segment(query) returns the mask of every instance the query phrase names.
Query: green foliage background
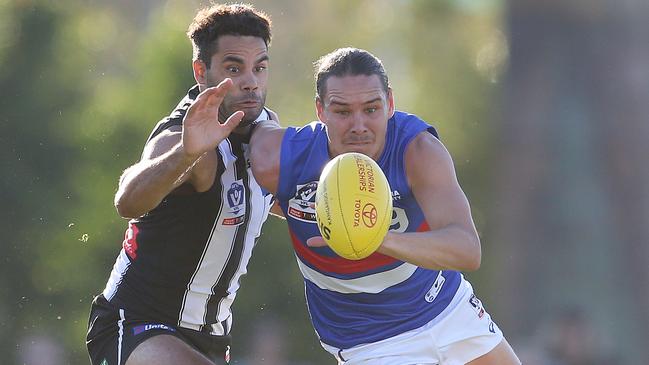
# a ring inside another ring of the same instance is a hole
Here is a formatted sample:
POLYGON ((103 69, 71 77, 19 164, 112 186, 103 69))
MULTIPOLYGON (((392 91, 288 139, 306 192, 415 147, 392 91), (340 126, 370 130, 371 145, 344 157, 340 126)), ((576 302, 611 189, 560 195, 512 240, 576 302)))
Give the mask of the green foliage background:
MULTIPOLYGON (((3 177, 2 201, 4 219, 0 220, 2 263, 0 267, 0 356, 4 363, 23 363, 26 349, 43 335, 62 347, 60 357, 65 364, 88 364, 84 341, 90 301, 103 287, 120 246, 125 223, 113 209, 112 200, 121 171, 138 160, 144 142, 153 125, 171 110, 192 84, 190 44, 184 33, 199 4, 179 0, 143 2, 0 0, 0 116, 3 177)), ((271 47, 271 73, 268 104, 279 113, 283 125, 301 125, 314 119, 312 61, 335 48, 350 45, 370 50, 383 59, 395 91, 398 108, 413 112, 435 124, 455 159, 460 179, 473 204, 474 214, 481 232, 488 223, 486 208, 490 180, 488 162, 492 155, 491 134, 499 81, 506 59, 499 19, 500 5, 495 1, 325 1, 252 1, 256 6, 270 14, 274 22, 274 38, 271 47)), ((302 283, 282 221, 269 219, 235 306, 234 359, 250 357, 260 322, 274 323, 276 336, 282 336, 287 362, 310 364, 334 363, 318 344, 305 311, 302 283)), ((479 277, 471 278, 477 287, 488 281, 489 263, 479 277)))

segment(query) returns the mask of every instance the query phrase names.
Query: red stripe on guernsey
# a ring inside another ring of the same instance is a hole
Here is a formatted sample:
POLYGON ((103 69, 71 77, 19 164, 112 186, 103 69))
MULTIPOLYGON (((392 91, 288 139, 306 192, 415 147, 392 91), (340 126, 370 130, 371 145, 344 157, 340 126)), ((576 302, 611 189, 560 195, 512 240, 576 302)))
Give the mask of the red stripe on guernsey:
MULTIPOLYGON (((398 261, 391 257, 378 253, 374 253, 365 259, 359 260, 349 260, 338 256, 330 257, 319 255, 307 247, 299 239, 290 228, 289 231, 294 249, 301 259, 317 269, 321 271, 342 274, 348 274, 362 272, 382 267, 398 261)), ((419 232, 431 230, 424 220, 417 230, 419 232)))
POLYGON ((319 271, 336 273, 341 274, 348 274, 362 272, 370 270, 396 262, 394 258, 378 253, 374 253, 365 259, 359 260, 349 260, 338 256, 332 257, 321 256, 311 250, 302 243, 290 229, 289 231, 293 246, 298 256, 319 271))
MULTIPOLYGON (((330 257, 319 255, 304 245, 289 227, 289 232, 294 249, 300 258, 308 263, 320 271, 342 274, 349 274, 367 271, 391 264, 397 261, 395 258, 378 253, 374 253, 365 259, 359 260, 349 260, 338 256, 330 257)), ((425 219, 416 231, 419 232, 429 231, 430 229, 425 219)))

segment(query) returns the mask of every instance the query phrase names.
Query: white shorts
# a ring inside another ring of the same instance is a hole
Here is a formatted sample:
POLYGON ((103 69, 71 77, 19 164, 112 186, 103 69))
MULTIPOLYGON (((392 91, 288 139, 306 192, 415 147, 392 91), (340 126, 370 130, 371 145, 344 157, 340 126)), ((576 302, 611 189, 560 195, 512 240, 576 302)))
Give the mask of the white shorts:
POLYGON ((359 345, 349 349, 341 350, 322 343, 323 347, 337 358, 339 364, 352 365, 462 365, 487 353, 497 346, 503 340, 503 334, 482 305, 481 301, 474 295, 472 286, 469 282, 463 279, 458 291, 449 305, 443 312, 430 322, 421 327, 384 340, 368 344, 359 345))

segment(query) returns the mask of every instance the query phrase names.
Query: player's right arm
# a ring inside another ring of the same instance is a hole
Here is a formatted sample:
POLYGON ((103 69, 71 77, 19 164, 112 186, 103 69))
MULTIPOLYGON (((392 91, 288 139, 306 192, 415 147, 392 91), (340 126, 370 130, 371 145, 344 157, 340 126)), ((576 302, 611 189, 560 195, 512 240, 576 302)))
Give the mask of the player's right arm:
POLYGON ((134 218, 139 217, 150 211, 160 203, 162 199, 183 183, 187 182, 191 184, 195 190, 200 191, 201 176, 210 175, 210 170, 217 170, 215 165, 213 169, 198 162, 204 160, 215 160, 216 155, 212 158, 199 158, 186 154, 181 143, 181 132, 177 130, 166 130, 147 143, 144 150, 141 161, 128 168, 121 176, 114 202, 118 213, 125 218, 134 218))
POLYGON ((255 178, 261 187, 275 195, 278 189, 280 165, 281 143, 286 130, 285 128, 281 128, 277 123, 265 122, 257 125, 251 137, 250 146, 251 150, 250 155, 250 159, 252 171, 255 178))
POLYGON ((129 218, 140 217, 154 208, 170 193, 177 187, 186 182, 192 185, 195 190, 201 192, 210 188, 216 174, 217 162, 215 147, 225 139, 240 122, 244 114, 240 111, 233 113, 222 125, 218 120, 218 109, 225 95, 232 84, 232 80, 226 79, 217 86, 204 90, 188 110, 183 121, 183 127, 165 131, 151 140, 145 148, 141 161, 127 169, 122 175, 114 201, 118 212, 122 217, 129 218))

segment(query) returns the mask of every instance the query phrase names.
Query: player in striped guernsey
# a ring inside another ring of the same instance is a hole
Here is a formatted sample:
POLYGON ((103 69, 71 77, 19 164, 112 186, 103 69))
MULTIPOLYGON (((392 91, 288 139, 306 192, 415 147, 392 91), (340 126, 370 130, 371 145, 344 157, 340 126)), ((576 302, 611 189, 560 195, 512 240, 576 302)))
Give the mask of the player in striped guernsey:
POLYGON ((450 155, 438 138, 435 129, 414 115, 394 110, 394 99, 381 61, 366 51, 345 47, 320 58, 316 75, 316 110, 320 120, 300 128, 281 128, 269 125, 259 126, 264 132, 253 135, 251 159, 254 174, 262 187, 274 193, 286 217, 299 268, 305 279, 306 294, 311 320, 324 348, 335 356, 340 364, 396 365, 433 364, 512 365, 521 363, 460 272, 476 270, 481 262, 481 248, 467 199, 457 181, 450 155), (314 214, 315 191, 323 167, 332 157, 346 152, 361 152, 373 158, 385 173, 391 187, 394 206, 390 231, 377 251, 364 260, 350 261, 337 256, 320 237, 314 214))
POLYGON ((194 49, 193 70, 196 82, 173 112, 156 126, 145 145, 141 160, 123 173, 114 202, 121 216, 130 218, 123 245, 103 292, 92 304, 87 344, 92 363, 96 365, 181 364, 220 364, 228 362, 232 319, 231 306, 255 244, 272 202, 272 197, 256 183, 248 164, 250 134, 257 121, 270 119, 272 112, 265 109, 269 43, 271 38, 269 17, 246 4, 213 5, 198 12, 188 31, 194 49))

